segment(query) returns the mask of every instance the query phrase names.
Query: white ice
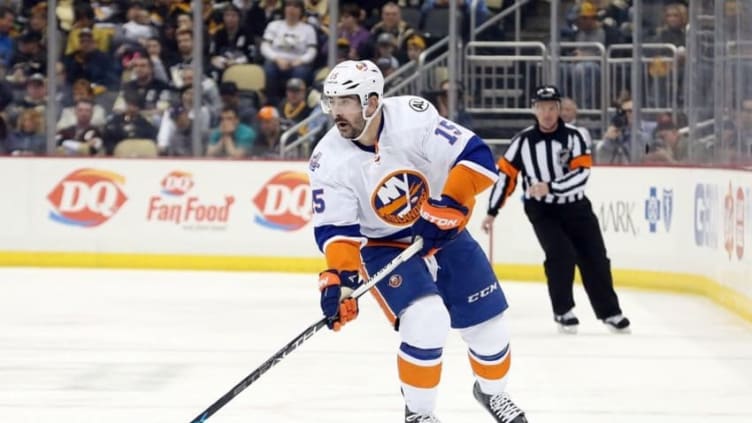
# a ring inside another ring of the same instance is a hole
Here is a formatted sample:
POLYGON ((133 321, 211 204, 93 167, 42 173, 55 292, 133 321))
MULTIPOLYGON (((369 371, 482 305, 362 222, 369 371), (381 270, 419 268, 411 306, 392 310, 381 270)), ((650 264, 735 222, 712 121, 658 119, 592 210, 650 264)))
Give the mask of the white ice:
MULTIPOLYGON (((5 422, 106 423, 188 422, 319 317, 316 276, 258 273, 133 271, 0 268, 0 415, 5 422)), ((577 312, 582 322, 579 335, 559 335, 554 328, 544 283, 502 283, 511 306, 508 315, 513 333, 513 364, 509 389, 514 400, 526 410, 530 423, 752 423, 752 324, 700 297, 619 289, 622 307, 634 323, 632 335, 613 335, 594 319, 582 289, 576 288, 577 312)), ((360 318, 339 333, 322 330, 216 413, 208 422, 342 423, 403 422, 403 407, 397 382, 395 353, 398 339, 371 298, 362 300, 360 318)), ((464 348, 456 332, 447 345, 437 413, 444 423, 493 422, 471 397, 472 380, 464 348)))

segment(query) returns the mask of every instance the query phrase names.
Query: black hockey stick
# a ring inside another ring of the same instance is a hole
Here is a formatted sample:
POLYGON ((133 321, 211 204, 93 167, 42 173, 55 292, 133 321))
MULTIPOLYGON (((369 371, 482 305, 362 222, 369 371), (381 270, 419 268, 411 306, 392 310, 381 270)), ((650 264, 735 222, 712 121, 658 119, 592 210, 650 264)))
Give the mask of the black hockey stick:
MULTIPOLYGON (((271 368, 277 364, 315 334, 326 325, 327 318, 323 318, 307 328, 250 374, 246 377, 194 419, 190 423, 203 423, 231 400, 259 378, 271 368)), ((371 276, 369 280, 356 289, 351 295, 352 298, 358 298, 367 292, 388 275, 394 271, 398 266, 412 257, 420 251, 424 242, 419 238, 381 269, 371 276)))

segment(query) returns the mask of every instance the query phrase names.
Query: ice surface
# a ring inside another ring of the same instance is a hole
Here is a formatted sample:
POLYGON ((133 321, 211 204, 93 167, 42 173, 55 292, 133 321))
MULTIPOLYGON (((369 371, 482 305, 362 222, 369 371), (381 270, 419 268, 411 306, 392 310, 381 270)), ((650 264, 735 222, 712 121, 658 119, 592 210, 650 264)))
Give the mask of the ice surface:
MULTIPOLYGON (((316 276, 258 273, 29 269, 0 269, 0 415, 9 422, 102 423, 188 422, 319 317, 316 276)), ((556 333, 544 284, 503 282, 511 307, 508 314, 512 329, 513 366, 509 389, 514 400, 526 410, 531 423, 708 423, 752 423, 752 325, 700 297, 619 289, 623 309, 633 322, 632 335, 613 335, 594 316, 580 287, 576 288, 581 332, 573 337, 556 333)), ((360 318, 337 334, 324 329, 254 383, 207 421, 211 423, 250 422, 307 423, 402 422, 403 407, 397 383, 395 350, 399 342, 371 298, 363 298, 360 318)), ((461 339, 453 332, 447 345, 437 413, 444 423, 492 422, 471 396, 472 378, 461 339)))

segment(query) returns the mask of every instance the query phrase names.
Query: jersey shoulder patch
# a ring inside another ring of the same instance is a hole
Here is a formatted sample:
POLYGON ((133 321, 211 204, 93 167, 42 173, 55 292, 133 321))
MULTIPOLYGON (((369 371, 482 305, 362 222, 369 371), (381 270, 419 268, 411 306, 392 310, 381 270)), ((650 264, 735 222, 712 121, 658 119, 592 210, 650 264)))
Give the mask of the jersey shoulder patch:
POLYGON ((411 108, 417 112, 424 112, 428 109, 430 105, 428 101, 424 99, 420 98, 411 98, 408 102, 408 104, 411 108))

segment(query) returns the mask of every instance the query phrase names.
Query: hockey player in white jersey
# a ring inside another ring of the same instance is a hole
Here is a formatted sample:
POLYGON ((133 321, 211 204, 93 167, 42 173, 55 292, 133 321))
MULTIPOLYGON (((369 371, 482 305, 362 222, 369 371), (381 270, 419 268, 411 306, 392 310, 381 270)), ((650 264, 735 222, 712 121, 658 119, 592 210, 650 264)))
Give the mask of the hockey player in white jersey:
POLYGON ((313 199, 315 236, 319 248, 325 255, 328 269, 320 273, 321 307, 331 329, 337 330, 358 315, 357 301, 346 296, 358 285, 358 271, 374 273, 398 254, 418 235, 424 239, 423 252, 403 264, 372 291, 387 317, 399 334, 401 344, 397 352, 398 372, 405 403, 405 422, 439 422, 434 413, 438 386, 441 374, 442 352, 450 326, 458 330, 468 347, 469 360, 476 379, 473 395, 500 423, 526 423, 525 415, 510 399, 505 391, 511 359, 508 330, 503 313, 507 307, 505 296, 480 246, 464 229, 477 194, 491 186, 498 176, 492 152, 479 137, 469 130, 441 117, 426 99, 410 96, 383 98, 384 79, 379 69, 371 61, 346 61, 333 68, 324 82, 322 108, 334 118, 335 126, 320 141, 310 158, 309 173, 313 199))

